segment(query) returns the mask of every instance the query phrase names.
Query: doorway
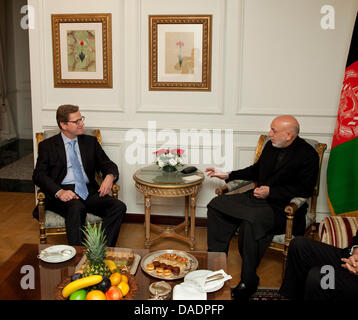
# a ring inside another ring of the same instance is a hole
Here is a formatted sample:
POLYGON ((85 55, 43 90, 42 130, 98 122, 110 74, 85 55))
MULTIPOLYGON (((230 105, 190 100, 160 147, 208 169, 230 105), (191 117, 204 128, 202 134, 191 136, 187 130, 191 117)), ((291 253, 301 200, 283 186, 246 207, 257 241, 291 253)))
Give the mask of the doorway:
POLYGON ((27 0, 0 0, 0 106, 0 191, 25 192, 34 192, 34 187, 31 180, 33 168, 33 140, 31 101, 30 62, 29 51, 29 39, 28 30, 21 22, 24 17, 24 11, 27 5, 27 0))

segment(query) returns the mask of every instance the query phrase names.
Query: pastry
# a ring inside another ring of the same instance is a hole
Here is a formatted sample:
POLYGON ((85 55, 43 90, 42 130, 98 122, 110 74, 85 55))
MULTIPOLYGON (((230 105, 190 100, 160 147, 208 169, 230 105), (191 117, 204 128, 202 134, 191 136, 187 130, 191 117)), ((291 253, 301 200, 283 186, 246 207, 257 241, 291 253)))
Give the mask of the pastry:
POLYGON ((164 276, 166 277, 170 277, 172 275, 172 271, 169 269, 165 269, 164 272, 164 276))
POLYGON ((160 267, 159 267, 154 270, 156 270, 156 274, 159 275, 163 275, 164 269, 160 267))
POLYGON ((147 264, 147 271, 149 272, 153 272, 154 270, 154 265, 152 264, 147 264))
POLYGON ((187 269, 187 265, 188 259, 175 254, 171 255, 167 254, 163 254, 155 258, 152 263, 155 265, 159 265, 160 268, 166 269, 170 269, 174 267, 176 267, 180 269, 179 273, 183 272, 187 269))
POLYGON ((172 273, 177 276, 178 275, 180 274, 180 268, 178 267, 172 267, 172 273))

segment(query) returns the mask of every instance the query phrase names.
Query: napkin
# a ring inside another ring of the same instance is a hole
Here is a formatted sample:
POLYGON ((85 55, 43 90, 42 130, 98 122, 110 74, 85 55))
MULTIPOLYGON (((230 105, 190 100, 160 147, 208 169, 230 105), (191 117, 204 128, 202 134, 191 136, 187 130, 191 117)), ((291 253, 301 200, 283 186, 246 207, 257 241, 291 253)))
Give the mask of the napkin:
POLYGON ((192 284, 185 282, 183 282, 179 284, 174 286, 173 291, 172 299, 175 300, 207 300, 207 293, 199 288, 192 285, 192 284))
POLYGON ((202 275, 194 276, 190 279, 185 280, 187 283, 197 287, 201 290, 204 291, 211 290, 209 289, 215 287, 224 282, 232 278, 230 275, 226 274, 224 270, 222 269, 205 275, 202 275), (222 275, 222 278, 220 279, 207 282, 207 280, 209 280, 215 276, 216 275, 222 275))
POLYGON ((191 182, 196 181, 202 179, 202 177, 198 175, 190 175, 192 176, 182 177, 182 179, 186 182, 191 182))

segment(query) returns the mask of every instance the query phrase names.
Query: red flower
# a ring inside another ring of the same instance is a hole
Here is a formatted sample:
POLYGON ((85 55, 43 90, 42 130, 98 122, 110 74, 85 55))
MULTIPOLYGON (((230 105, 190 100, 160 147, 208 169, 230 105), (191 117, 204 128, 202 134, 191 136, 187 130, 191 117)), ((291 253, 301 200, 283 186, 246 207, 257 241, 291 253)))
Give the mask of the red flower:
POLYGON ((180 47, 184 46, 184 43, 183 42, 179 40, 176 44, 176 45, 180 47))
POLYGON ((154 152, 154 154, 156 154, 158 156, 164 154, 168 154, 169 152, 169 150, 167 149, 161 149, 159 150, 154 152))
POLYGON ((84 45, 84 41, 82 40, 81 40, 80 45, 83 46, 84 45))
POLYGON ((181 156, 186 151, 182 149, 172 149, 171 152, 172 154, 181 156))

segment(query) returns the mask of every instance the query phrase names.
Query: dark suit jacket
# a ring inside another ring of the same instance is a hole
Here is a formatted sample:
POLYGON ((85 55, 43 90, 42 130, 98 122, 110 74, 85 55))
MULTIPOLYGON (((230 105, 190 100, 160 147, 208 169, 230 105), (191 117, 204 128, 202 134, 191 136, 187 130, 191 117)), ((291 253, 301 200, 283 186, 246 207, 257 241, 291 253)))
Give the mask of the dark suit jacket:
MULTIPOLYGON (((286 215, 284 211, 285 206, 289 204, 291 199, 295 197, 302 197, 306 198, 311 197, 317 180, 319 169, 319 157, 315 149, 304 140, 298 136, 291 145, 286 148, 286 153, 279 166, 275 168, 276 160, 280 149, 272 146, 271 140, 267 142, 258 161, 251 166, 244 169, 231 172, 227 181, 239 179, 256 181, 259 186, 270 186, 270 193, 266 200, 273 210, 275 217, 275 233, 285 233, 286 215)), ((307 209, 307 205, 303 205, 295 215, 293 231, 295 235, 303 234, 305 229, 305 216, 307 209)))
MULTIPOLYGON (((58 134, 39 143, 37 163, 33 175, 33 181, 45 194, 47 200, 55 199, 55 194, 62 188, 61 183, 66 175, 67 173, 67 164, 65 148, 61 134, 58 134)), ((78 144, 84 169, 88 177, 90 185, 96 188, 100 188, 95 180, 96 172, 101 172, 104 177, 108 174, 113 174, 116 183, 119 174, 117 165, 109 159, 98 142, 96 137, 82 134, 78 136, 78 144)), ((34 214, 35 216, 36 214, 35 209, 34 214)))

